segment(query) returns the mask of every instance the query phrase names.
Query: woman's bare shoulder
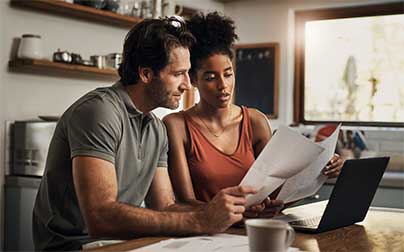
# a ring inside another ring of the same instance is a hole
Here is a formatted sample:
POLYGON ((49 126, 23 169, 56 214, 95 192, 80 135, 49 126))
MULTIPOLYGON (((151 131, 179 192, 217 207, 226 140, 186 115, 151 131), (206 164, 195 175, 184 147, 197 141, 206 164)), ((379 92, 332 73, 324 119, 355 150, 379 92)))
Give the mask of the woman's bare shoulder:
POLYGON ((179 123, 184 123, 184 119, 182 113, 184 112, 182 111, 178 112, 171 113, 167 115, 163 118, 163 122, 166 124, 179 123))
POLYGON ((186 137, 186 127, 185 122, 184 113, 187 113, 187 111, 179 111, 181 112, 177 112, 166 115, 163 119, 164 124, 165 123, 169 135, 175 135, 175 137, 180 137, 183 139, 187 138, 186 137))
POLYGON ((256 157, 260 154, 262 150, 270 139, 272 135, 272 132, 269 124, 266 115, 264 114, 260 111, 256 109, 249 109, 249 112, 252 130, 252 135, 254 150, 256 157))
POLYGON ((268 122, 266 115, 259 110, 254 108, 248 108, 249 117, 253 128, 253 130, 258 130, 263 128, 267 129, 269 127, 268 122))

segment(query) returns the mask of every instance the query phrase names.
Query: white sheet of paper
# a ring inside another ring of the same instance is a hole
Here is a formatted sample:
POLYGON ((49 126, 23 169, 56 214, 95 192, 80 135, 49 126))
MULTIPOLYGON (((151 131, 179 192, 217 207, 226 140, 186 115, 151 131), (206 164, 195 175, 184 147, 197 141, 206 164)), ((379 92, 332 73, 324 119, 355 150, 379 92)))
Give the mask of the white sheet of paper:
MULTIPOLYGON (((209 252, 213 251, 232 252, 249 252, 248 240, 247 236, 227 234, 218 234, 211 236, 197 236, 185 238, 171 239, 166 240, 147 246, 137 249, 129 251, 132 252, 175 252, 190 252, 188 251, 197 252, 209 252)), ((289 248, 287 252, 294 251, 300 251, 296 248, 289 248)))
POLYGON ((285 179, 281 179, 267 176, 268 177, 264 177, 265 179, 264 186, 261 187, 256 194, 246 196, 246 206, 248 207, 261 202, 270 194, 276 189, 283 183, 284 183, 285 179))
POLYGON ((286 181, 276 199, 282 200, 286 203, 298 200, 312 195, 317 192, 327 179, 327 176, 322 174, 322 170, 335 153, 336 144, 337 142, 341 124, 340 124, 329 137, 324 140, 318 144, 324 148, 324 150, 318 157, 315 161, 310 164, 307 168, 290 178, 286 180, 286 181))
POLYGON ((253 164, 239 185, 247 185, 255 187, 260 191, 256 194, 247 196, 247 207, 261 202, 271 193, 283 183, 286 179, 291 177, 300 172, 316 159, 320 153, 324 150, 324 148, 308 139, 296 131, 282 125, 267 144, 253 164))

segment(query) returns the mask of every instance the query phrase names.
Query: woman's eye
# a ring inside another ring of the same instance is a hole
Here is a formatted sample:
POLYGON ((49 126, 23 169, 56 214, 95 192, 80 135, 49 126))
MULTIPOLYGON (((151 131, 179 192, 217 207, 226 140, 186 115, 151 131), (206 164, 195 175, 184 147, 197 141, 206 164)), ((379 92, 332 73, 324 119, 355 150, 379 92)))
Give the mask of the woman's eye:
POLYGON ((228 78, 233 76, 233 73, 229 73, 224 75, 226 76, 224 77, 228 78))
POLYGON ((207 81, 211 81, 215 80, 215 77, 213 76, 209 76, 205 77, 205 80, 207 81))

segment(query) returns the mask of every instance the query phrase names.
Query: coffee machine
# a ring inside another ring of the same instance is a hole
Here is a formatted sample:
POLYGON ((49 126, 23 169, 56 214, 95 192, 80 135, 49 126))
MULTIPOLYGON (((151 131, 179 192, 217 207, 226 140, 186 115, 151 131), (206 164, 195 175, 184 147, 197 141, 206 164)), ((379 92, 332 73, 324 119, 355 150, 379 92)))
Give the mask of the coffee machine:
POLYGON ((45 168, 47 154, 50 142, 56 127, 56 122, 38 121, 16 121, 14 124, 14 136, 13 164, 11 170, 11 175, 24 176, 42 176, 45 168))

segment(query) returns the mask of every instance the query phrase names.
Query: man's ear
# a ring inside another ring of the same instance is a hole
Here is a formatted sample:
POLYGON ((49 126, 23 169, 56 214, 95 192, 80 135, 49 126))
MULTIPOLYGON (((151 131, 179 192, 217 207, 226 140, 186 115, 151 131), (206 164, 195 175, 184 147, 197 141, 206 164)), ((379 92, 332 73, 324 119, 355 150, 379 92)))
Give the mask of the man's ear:
POLYGON ((139 72, 139 78, 140 78, 142 82, 146 83, 150 83, 152 81, 153 77, 153 72, 151 68, 147 67, 139 67, 138 74, 139 72))

